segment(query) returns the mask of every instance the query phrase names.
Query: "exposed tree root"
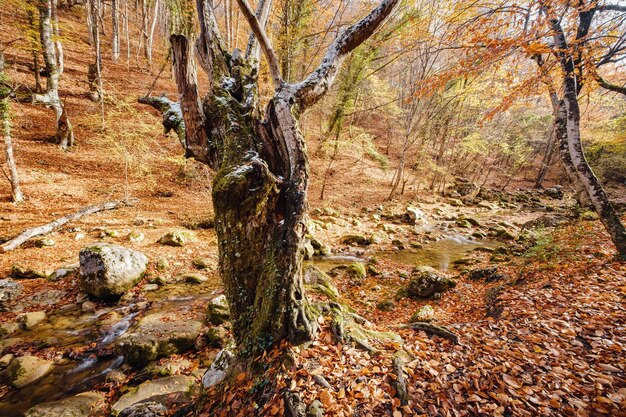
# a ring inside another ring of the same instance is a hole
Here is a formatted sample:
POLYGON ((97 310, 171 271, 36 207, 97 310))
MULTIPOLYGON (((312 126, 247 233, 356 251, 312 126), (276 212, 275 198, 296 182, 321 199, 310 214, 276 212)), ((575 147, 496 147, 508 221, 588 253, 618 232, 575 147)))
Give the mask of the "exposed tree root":
POLYGON ((438 336, 447 339, 451 341, 455 344, 459 344, 458 335, 454 333, 445 327, 426 322, 417 322, 398 326, 400 328, 405 328, 412 329, 416 331, 423 331, 428 334, 438 336))
POLYGON ((329 276, 314 266, 310 266, 305 274, 309 284, 307 288, 309 292, 324 296, 327 300, 313 303, 312 307, 318 315, 331 315, 331 332, 335 342, 344 344, 350 343, 371 353, 379 352, 370 342, 387 340, 397 343, 402 343, 401 336, 391 332, 380 332, 373 329, 373 324, 360 316, 342 300, 337 289, 333 284, 329 276))

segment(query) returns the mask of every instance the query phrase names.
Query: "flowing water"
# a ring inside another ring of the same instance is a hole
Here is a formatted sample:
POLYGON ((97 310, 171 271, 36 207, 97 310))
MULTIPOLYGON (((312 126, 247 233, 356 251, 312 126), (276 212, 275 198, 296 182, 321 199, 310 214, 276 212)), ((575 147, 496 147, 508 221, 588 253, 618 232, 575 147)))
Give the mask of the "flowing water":
MULTIPOLYGON (((64 358, 55 361, 51 372, 42 378, 18 390, 11 390, 0 399, 0 417, 18 417, 35 405, 64 398, 93 389, 99 384, 103 383, 107 374, 113 370, 120 368, 124 363, 124 358, 115 354, 115 341, 129 330, 139 317, 142 311, 137 304, 106 307, 90 313, 85 313, 77 306, 72 309, 66 309, 50 316, 47 321, 28 331, 19 331, 10 337, 21 338, 24 342, 46 346, 53 346, 58 349, 67 352, 74 348, 93 346, 77 359, 64 358)), ((169 284, 147 294, 146 298, 150 302, 149 312, 175 311, 184 312, 189 310, 195 302, 205 304, 214 297, 219 287, 219 282, 208 282, 201 285, 183 284, 169 284)))
MULTIPOLYGON (((108 373, 123 366, 125 358, 115 355, 115 341, 130 329, 143 312, 138 305, 131 304, 123 306, 109 306, 90 313, 85 313, 78 307, 57 312, 49 317, 46 322, 37 326, 31 331, 21 331, 10 336, 22 338, 24 342, 51 346, 66 352, 85 346, 93 346, 76 359, 65 358, 56 361, 52 371, 44 377, 22 389, 9 391, 0 401, 0 417, 17 417, 36 404, 61 399, 95 388, 104 381, 108 373)), ((356 262, 366 262, 369 257, 391 260, 413 265, 426 265, 446 271, 455 260, 465 257, 477 247, 494 248, 497 244, 472 240, 457 236, 450 236, 428 244, 424 248, 366 253, 361 257, 350 254, 339 254, 316 259, 312 263, 326 271, 338 265, 356 262)), ((146 294, 150 313, 176 311, 183 313, 190 310, 194 304, 206 305, 210 299, 214 298, 221 285, 216 279, 201 285, 183 284, 169 284, 146 294)))
POLYGON ((327 272, 334 267, 355 262, 364 262, 373 257, 380 259, 385 259, 406 264, 421 266, 429 266, 443 271, 447 271, 453 262, 468 256, 471 252, 479 248, 493 249, 500 245, 494 242, 473 240, 462 236, 456 236, 452 235, 427 244, 423 248, 417 249, 408 249, 385 251, 366 253, 362 257, 346 254, 335 255, 318 258, 310 262, 322 270, 327 272))

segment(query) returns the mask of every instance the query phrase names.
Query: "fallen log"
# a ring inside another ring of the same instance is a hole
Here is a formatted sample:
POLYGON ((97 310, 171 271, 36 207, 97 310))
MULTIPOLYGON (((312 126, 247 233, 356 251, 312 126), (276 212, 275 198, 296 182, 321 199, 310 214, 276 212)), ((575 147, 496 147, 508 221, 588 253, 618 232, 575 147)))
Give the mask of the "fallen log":
POLYGON ((93 205, 85 207, 76 212, 57 219, 44 225, 28 229, 23 232, 14 238, 4 243, 0 248, 0 252, 6 252, 15 249, 34 237, 45 235, 61 227, 69 222, 77 220, 85 216, 99 212, 108 210, 112 210, 122 206, 131 206, 138 200, 134 199, 122 199, 124 200, 106 202, 99 205, 93 205))
POLYGON ((454 333, 445 327, 426 322, 416 322, 399 326, 397 327, 411 329, 415 331, 423 331, 430 335, 435 335, 447 339, 451 341, 455 344, 459 344, 458 335, 454 333))

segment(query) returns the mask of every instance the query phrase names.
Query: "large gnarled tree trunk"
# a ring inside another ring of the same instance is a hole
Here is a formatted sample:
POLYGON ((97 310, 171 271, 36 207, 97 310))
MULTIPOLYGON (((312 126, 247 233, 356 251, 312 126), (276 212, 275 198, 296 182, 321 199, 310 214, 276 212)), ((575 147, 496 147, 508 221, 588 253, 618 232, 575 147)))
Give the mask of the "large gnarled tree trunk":
POLYGON ((234 334, 239 354, 245 357, 255 355, 285 339, 298 343, 311 338, 316 328, 304 291, 302 276, 302 242, 306 229, 305 220, 309 171, 305 142, 298 126, 299 113, 320 99, 332 84, 345 57, 375 31, 389 14, 399 0, 385 0, 365 18, 342 33, 329 48, 320 66, 303 81, 292 85, 283 81, 276 56, 257 17, 263 15, 262 9, 255 14, 244 0, 237 0, 241 10, 248 21, 269 65, 276 92, 263 112, 259 109, 256 65, 239 51, 227 52, 218 30, 211 0, 197 0, 201 31, 196 45, 200 66, 209 74, 210 90, 202 102, 199 97, 191 44, 183 35, 171 36, 173 57, 186 133, 187 155, 207 164, 216 171, 213 183, 213 200, 220 257, 220 268, 231 310, 234 334))

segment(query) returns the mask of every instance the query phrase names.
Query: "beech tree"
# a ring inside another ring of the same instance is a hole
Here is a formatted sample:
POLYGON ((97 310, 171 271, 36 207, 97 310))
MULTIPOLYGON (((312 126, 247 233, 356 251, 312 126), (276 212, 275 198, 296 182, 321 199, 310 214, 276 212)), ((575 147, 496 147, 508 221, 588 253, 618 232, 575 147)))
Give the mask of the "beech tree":
POLYGON ((39 27, 40 37, 46 73, 46 89, 44 93, 40 94, 34 94, 28 98, 37 103, 41 103, 54 109, 56 121, 56 132, 54 138, 54 142, 58 144, 63 149, 67 149, 74 145, 74 138, 72 126, 69 119, 63 102, 59 96, 58 88, 61 71, 58 60, 57 47, 53 38, 54 34, 54 28, 53 15, 56 15, 56 1, 50 0, 37 0, 37 8, 39 12, 39 27))
POLYGON ((302 243, 306 230, 306 217, 309 171, 306 147, 298 122, 299 116, 321 98, 333 83, 342 63, 351 51, 372 35, 400 0, 384 0, 365 17, 342 32, 328 48, 319 66, 301 81, 290 83, 284 80, 276 54, 259 19, 264 11, 259 9, 256 15, 245 0, 237 0, 238 6, 250 26, 267 62, 275 92, 264 109, 259 108, 257 66, 250 52, 227 51, 217 25, 214 6, 211 0, 196 0, 200 31, 196 46, 199 64, 208 75, 210 86, 204 100, 200 100, 192 42, 184 35, 171 35, 171 43, 175 72, 186 133, 186 154, 207 165, 215 171, 212 190, 220 259, 220 269, 231 311, 234 335, 239 354, 244 357, 255 355, 285 339, 295 343, 310 339, 316 331, 316 324, 304 291, 302 273, 302 243))
POLYGON ((8 83, 4 70, 5 63, 3 51, 0 49, 0 121, 5 147, 5 154, 7 167, 9 172, 7 177, 11 185, 12 195, 12 202, 19 203, 23 201, 24 197, 19 184, 19 179, 16 165, 13 153, 13 149, 11 133, 11 125, 9 100, 12 90, 8 83))

